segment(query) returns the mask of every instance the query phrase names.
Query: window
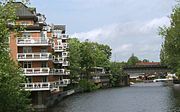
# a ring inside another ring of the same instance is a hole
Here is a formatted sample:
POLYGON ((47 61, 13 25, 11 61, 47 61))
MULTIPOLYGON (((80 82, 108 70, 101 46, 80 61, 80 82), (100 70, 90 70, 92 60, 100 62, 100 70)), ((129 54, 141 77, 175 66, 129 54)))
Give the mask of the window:
POLYGON ((42 78, 42 82, 48 82, 48 80, 47 76, 43 76, 42 78))
POLYGON ((30 38, 31 36, 32 35, 28 32, 23 32, 22 36, 25 38, 30 38))
POLYGON ((42 31, 41 34, 41 40, 46 40, 47 34, 47 32, 46 31, 42 31))
POLYGON ((32 53, 32 47, 23 47, 23 53, 32 53))
POLYGON ((42 61, 41 63, 41 67, 48 67, 48 63, 46 61, 42 61))
POLYGON ((32 68, 32 62, 23 62, 23 68, 32 68))
POLYGON ((27 83, 31 83, 32 81, 32 77, 26 77, 26 81, 27 83))
POLYGON ((41 54, 43 52, 47 52, 47 48, 41 48, 41 54))

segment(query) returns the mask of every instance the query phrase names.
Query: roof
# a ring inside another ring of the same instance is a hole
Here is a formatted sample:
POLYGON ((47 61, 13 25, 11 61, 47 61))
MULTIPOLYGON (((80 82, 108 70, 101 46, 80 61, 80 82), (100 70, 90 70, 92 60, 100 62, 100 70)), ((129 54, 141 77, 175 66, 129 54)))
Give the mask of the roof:
POLYGON ((67 26, 64 25, 54 25, 53 28, 54 26, 54 30, 60 30, 65 31, 65 27, 67 26))
POLYGON ((141 66, 148 65, 160 65, 160 62, 139 62, 137 63, 136 64, 136 65, 140 66, 143 65, 141 66))
POLYGON ((14 3, 17 7, 16 12, 16 16, 18 16, 20 18, 37 18, 35 13, 36 11, 36 9, 34 8, 27 7, 27 6, 20 2, 16 2, 14 3))

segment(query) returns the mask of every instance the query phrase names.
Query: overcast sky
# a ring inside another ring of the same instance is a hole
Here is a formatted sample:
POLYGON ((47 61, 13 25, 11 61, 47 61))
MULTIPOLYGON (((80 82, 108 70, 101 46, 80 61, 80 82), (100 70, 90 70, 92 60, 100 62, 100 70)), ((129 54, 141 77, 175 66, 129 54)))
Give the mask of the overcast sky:
POLYGON ((175 0, 31 0, 31 6, 36 7, 38 12, 40 12, 46 15, 47 21, 50 25, 51 23, 58 24, 65 24, 67 29, 67 33, 82 40, 89 39, 89 40, 109 45, 112 49, 112 54, 113 52, 112 59, 114 61, 126 61, 133 53, 141 59, 147 58, 151 61, 159 61, 159 54, 161 46, 162 38, 158 34, 158 26, 169 25, 169 20, 168 16, 169 16, 175 4, 175 0))

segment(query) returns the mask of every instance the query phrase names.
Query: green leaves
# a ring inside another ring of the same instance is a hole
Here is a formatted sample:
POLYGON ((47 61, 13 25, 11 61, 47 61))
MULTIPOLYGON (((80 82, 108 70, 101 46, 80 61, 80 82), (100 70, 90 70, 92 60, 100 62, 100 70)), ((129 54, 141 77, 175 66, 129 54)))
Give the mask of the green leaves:
POLYGON ((71 76, 74 77, 82 73, 83 73, 87 76, 85 77, 89 77, 90 73, 89 73, 92 67, 109 67, 110 60, 111 54, 111 48, 107 45, 99 44, 94 42, 84 41, 86 42, 81 42, 77 39, 75 38, 71 38, 69 41, 70 47, 69 52, 70 50, 70 59, 69 57, 70 64, 71 76))
POLYGON ((160 54, 161 62, 170 66, 177 75, 180 75, 179 69, 180 67, 180 5, 178 0, 178 3, 173 10, 171 15, 170 17, 171 25, 168 27, 161 27, 159 32, 159 36, 160 34, 164 39, 164 44, 163 42, 161 52, 160 54))
POLYGON ((9 55, 10 54, 9 49, 9 44, 8 46, 9 40, 10 32, 13 31, 17 30, 15 29, 10 30, 7 26, 9 22, 15 22, 16 17, 15 12, 15 8, 16 8, 13 4, 14 0, 1 0, 2 4, 0 4, 0 111, 5 112, 15 112, 13 111, 20 112, 26 112, 28 109, 29 103, 29 99, 27 98, 29 95, 29 93, 22 90, 21 91, 20 84, 20 83, 24 82, 24 77, 21 76, 21 73, 22 74, 17 65, 18 64, 14 62, 9 55))
POLYGON ((132 66, 134 66, 137 62, 141 61, 137 58, 139 57, 134 56, 134 54, 132 54, 132 56, 128 59, 127 64, 127 65, 132 66))

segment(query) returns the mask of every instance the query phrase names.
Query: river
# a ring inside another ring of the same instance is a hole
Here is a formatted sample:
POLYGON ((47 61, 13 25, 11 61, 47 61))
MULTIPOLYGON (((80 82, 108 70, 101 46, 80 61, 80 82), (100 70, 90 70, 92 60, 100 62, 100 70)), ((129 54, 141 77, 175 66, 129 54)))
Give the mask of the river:
POLYGON ((162 84, 160 83, 139 83, 129 87, 119 88, 105 89, 99 90, 89 93, 87 93, 77 94, 69 97, 60 102, 51 109, 50 112, 180 112, 180 87, 176 87, 176 88, 172 87, 162 86, 162 84))

